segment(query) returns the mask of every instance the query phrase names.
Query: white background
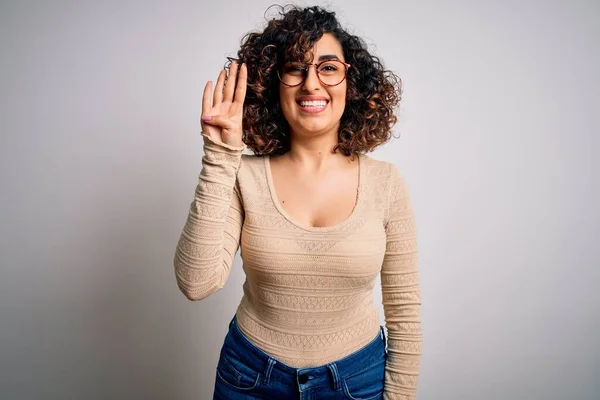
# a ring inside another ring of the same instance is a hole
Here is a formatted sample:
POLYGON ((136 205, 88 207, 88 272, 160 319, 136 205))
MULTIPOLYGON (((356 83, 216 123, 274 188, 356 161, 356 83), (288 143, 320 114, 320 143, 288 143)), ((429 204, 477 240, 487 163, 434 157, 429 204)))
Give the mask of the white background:
MULTIPOLYGON (((198 128, 201 92, 206 80, 215 79, 227 56, 235 55, 245 32, 262 28, 269 1, 198 1, 4 2, 0 5, 0 392, 2 399, 211 399, 219 350, 242 293, 243 274, 239 257, 225 289, 200 302, 189 302, 176 288, 172 260, 201 167, 202 143, 198 128)), ((593 153, 599 150, 600 4, 593 1, 368 1, 329 2, 346 28, 365 39, 373 52, 404 80, 404 94, 394 140, 371 156, 396 163, 409 184, 417 222, 422 286, 424 345, 418 398, 423 400, 600 399, 600 250, 598 162, 593 153)), ((373 298, 380 307, 380 291, 373 298)))

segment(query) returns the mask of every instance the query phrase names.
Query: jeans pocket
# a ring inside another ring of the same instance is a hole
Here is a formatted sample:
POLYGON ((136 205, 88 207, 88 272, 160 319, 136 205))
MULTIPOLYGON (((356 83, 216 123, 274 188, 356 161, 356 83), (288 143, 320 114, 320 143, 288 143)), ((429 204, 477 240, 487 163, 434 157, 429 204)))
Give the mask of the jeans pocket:
POLYGON ((343 389, 347 398, 353 400, 371 400, 380 399, 383 397, 383 393, 385 374, 385 359, 380 362, 373 365, 367 369, 358 373, 352 375, 343 379, 343 389))
POLYGON ((247 365, 233 353, 224 349, 221 353, 218 363, 216 373, 219 380, 227 386, 238 391, 248 391, 254 389, 258 386, 260 379, 260 373, 254 371, 251 367, 247 365))

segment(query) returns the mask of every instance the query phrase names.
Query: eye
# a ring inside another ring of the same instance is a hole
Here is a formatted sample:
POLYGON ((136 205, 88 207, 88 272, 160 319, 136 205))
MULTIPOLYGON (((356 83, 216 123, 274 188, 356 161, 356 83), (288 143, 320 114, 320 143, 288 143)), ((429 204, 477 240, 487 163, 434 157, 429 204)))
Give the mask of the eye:
POLYGON ((335 62, 328 62, 321 64, 318 69, 320 72, 331 73, 338 71, 341 67, 335 62))
POLYGON ((289 63, 291 64, 286 64, 283 69, 284 74, 285 73, 294 74, 299 74, 303 73, 306 69, 307 68, 303 65, 298 63, 289 63))

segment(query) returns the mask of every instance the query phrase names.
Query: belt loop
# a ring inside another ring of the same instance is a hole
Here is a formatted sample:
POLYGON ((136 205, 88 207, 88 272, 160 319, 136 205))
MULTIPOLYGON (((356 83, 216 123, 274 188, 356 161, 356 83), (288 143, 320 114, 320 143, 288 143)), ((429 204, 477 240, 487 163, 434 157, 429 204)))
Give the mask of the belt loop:
POLYGON ((333 383, 333 387, 334 391, 338 391, 341 390, 340 379, 337 367, 338 366, 334 363, 329 363, 331 364, 327 364, 327 366, 330 370, 332 375, 333 383))
POLYGON ((269 357, 268 362, 266 369, 264 373, 263 381, 264 385, 268 386, 270 381, 270 377, 272 370, 272 369, 276 362, 272 357, 269 357))

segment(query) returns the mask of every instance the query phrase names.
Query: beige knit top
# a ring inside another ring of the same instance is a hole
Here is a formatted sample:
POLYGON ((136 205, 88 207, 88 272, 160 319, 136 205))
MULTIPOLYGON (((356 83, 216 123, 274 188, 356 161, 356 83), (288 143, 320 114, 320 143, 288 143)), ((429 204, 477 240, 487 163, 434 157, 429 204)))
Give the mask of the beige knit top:
POLYGON ((407 187, 403 177, 394 164, 376 160, 366 155, 359 155, 359 187, 355 208, 347 219, 333 226, 323 227, 301 226, 283 210, 275 194, 268 156, 242 155, 245 147, 231 147, 204 135, 204 153, 199 180, 186 223, 177 246, 174 263, 177 282, 180 289, 189 300, 200 300, 222 288, 228 279, 235 253, 240 247, 246 279, 243 288, 243 296, 236 313, 239 327, 249 340, 268 354, 288 365, 296 368, 318 366, 337 360, 361 348, 379 333, 379 314, 373 303, 372 293, 377 275, 381 274, 383 308, 388 337, 388 355, 385 374, 384 399, 414 399, 417 385, 422 338, 420 319, 420 297, 415 222, 407 187))

